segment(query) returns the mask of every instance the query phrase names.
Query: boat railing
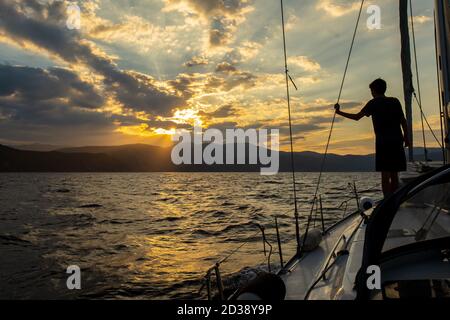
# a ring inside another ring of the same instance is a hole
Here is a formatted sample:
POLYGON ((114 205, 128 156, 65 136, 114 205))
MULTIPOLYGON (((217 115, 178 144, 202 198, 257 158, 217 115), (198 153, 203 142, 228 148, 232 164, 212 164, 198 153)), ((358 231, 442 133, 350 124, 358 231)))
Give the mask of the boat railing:
MULTIPOLYGON (((336 210, 342 210, 342 219, 346 217, 348 213, 349 203, 353 202, 356 205, 355 210, 358 211, 360 206, 359 202, 361 198, 361 194, 374 191, 379 189, 379 183, 367 189, 359 191, 358 190, 355 182, 348 184, 348 188, 351 194, 342 201, 336 208, 336 210)), ((322 232, 324 235, 328 229, 325 229, 324 210, 322 202, 323 200, 321 193, 320 195, 314 199, 314 203, 315 213, 313 219, 313 228, 315 228, 319 218, 320 213, 320 220, 322 232)))
MULTIPOLYGON (((238 253, 241 249, 252 241, 248 240, 240 244, 227 255, 218 261, 207 270, 202 280, 202 285, 198 292, 199 296, 206 287, 207 299, 211 300, 214 298, 221 300, 226 300, 225 293, 225 288, 222 275, 221 267, 226 262, 234 255, 238 253), (213 294, 213 283, 217 291, 215 297, 213 294)), ((250 235, 248 239, 253 239, 259 234, 261 234, 263 246, 263 252, 269 273, 273 270, 271 258, 274 253, 278 253, 279 257, 279 267, 276 272, 277 273, 283 270, 285 266, 283 255, 281 240, 278 221, 278 217, 275 217, 275 227, 278 251, 274 252, 272 244, 268 241, 265 230, 265 227, 259 224, 257 226, 259 230, 250 235)), ((325 225, 323 218, 323 207, 321 213, 323 229, 325 225)))
MULTIPOLYGON (((203 278, 202 285, 198 292, 199 296, 206 286, 208 301, 213 299, 212 288, 213 280, 213 273, 215 277, 218 294, 217 298, 221 300, 225 300, 225 293, 224 286, 222 278, 221 270, 221 266, 231 257, 242 249, 243 247, 252 241, 249 240, 242 243, 233 250, 226 256, 218 261, 212 266, 207 270, 205 275, 203 278)), ((272 272, 271 262, 271 258, 273 251, 273 247, 267 239, 264 226, 257 223, 258 231, 249 236, 252 238, 256 237, 260 232, 262 237, 263 249, 264 256, 267 261, 267 267, 269 272, 272 272)), ((283 260, 281 248, 281 242, 277 218, 275 218, 276 231, 277 235, 278 250, 280 258, 281 265, 283 266, 283 260)))
MULTIPOLYGON (((264 260, 266 261, 268 271, 272 272, 271 258, 273 253, 278 253, 279 257, 279 263, 280 267, 277 272, 282 272, 285 267, 278 221, 278 217, 274 218, 278 252, 273 252, 273 247, 266 237, 266 230, 264 226, 260 224, 256 225, 258 230, 249 236, 247 241, 242 242, 227 255, 218 261, 206 271, 205 275, 202 280, 202 285, 198 292, 199 296, 206 287, 208 300, 213 300, 213 278, 215 278, 215 285, 218 294, 215 297, 221 300, 226 300, 224 285, 221 270, 221 266, 234 255, 240 251, 245 246, 251 242, 259 233, 262 237, 264 260)), ((349 205, 353 201, 356 205, 356 210, 354 213, 362 212, 359 207, 360 194, 373 191, 377 188, 380 189, 378 184, 368 189, 358 192, 355 182, 348 184, 351 194, 340 203, 335 209, 343 211, 342 219, 346 217, 349 205)), ((323 205, 323 198, 320 193, 313 201, 315 202, 315 214, 313 218, 313 228, 319 223, 323 234, 326 234, 331 227, 326 228, 325 217, 326 211, 323 205)), ((337 257, 331 255, 329 261, 337 257)), ((326 266, 323 276, 325 276, 328 266, 326 266)), ((338 241, 345 240, 345 238, 338 241)))

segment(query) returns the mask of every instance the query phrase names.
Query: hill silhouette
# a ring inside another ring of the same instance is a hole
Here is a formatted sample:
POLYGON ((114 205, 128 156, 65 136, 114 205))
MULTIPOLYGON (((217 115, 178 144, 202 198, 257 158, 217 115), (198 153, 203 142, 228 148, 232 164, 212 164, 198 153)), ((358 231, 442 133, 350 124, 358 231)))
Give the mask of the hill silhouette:
MULTIPOLYGON (((260 171, 261 165, 257 164, 210 165, 203 164, 199 165, 174 165, 171 160, 171 148, 140 144, 112 146, 91 146, 59 149, 55 151, 37 151, 21 150, 14 148, 0 145, 0 172, 253 172, 260 171)), ((374 170, 374 155, 346 155, 328 154, 325 166, 325 171, 338 172, 362 172, 374 170)), ((310 172, 319 171, 323 155, 315 152, 306 151, 294 153, 296 171, 310 172)), ((280 161, 279 172, 291 171, 290 159, 290 152, 280 152, 280 161)), ((441 154, 439 149, 430 149, 429 156, 435 160, 440 160, 441 154)), ((416 150, 417 158, 421 160, 420 149, 416 150)), ((226 147, 223 152, 226 154, 226 147)))

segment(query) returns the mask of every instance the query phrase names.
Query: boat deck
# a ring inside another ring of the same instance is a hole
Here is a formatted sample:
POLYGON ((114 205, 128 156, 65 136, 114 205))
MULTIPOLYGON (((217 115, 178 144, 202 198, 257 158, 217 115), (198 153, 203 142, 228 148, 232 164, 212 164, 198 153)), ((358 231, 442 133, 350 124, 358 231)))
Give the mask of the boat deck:
POLYGON ((331 257, 333 253, 339 251, 341 246, 345 246, 345 241, 341 241, 343 234, 348 240, 352 235, 354 230, 358 227, 362 220, 361 216, 354 214, 333 227, 323 238, 318 248, 311 252, 307 253, 300 258, 293 259, 285 268, 289 271, 281 276, 286 286, 286 300, 304 300, 307 292, 322 270, 327 262, 331 257))
MULTIPOLYGON (((357 260, 361 253, 364 240, 364 232, 356 232, 364 228, 360 215, 354 214, 331 229, 323 238, 318 248, 311 252, 307 253, 302 257, 292 259, 286 267, 288 272, 281 276, 286 286, 286 300, 301 300, 305 299, 309 289, 332 259, 333 254, 342 250, 350 250, 350 259, 357 259, 353 261, 345 259, 329 271, 328 279, 323 279, 319 281, 308 298, 313 299, 329 299, 335 296, 337 288, 334 282, 337 278, 342 278, 342 274, 338 275, 339 272, 343 272, 347 264, 350 264, 348 272, 354 278, 357 271, 354 267, 361 264, 357 260)), ((433 221, 435 213, 432 213, 433 206, 429 205, 421 206, 410 203, 407 207, 401 207, 389 231, 383 251, 415 242, 420 229, 424 227, 424 222, 427 221, 425 228, 426 232, 424 240, 446 237, 450 234, 450 215, 448 210, 442 209, 433 221)), ((344 290, 352 290, 354 279, 350 279, 348 274, 344 281, 344 290)))
POLYGON ((443 209, 439 212, 436 211, 432 212, 434 206, 430 205, 413 205, 411 204, 406 207, 401 207, 396 217, 393 222, 387 237, 383 250, 384 251, 419 241, 418 232, 422 234, 424 240, 434 239, 446 237, 450 236, 450 215, 448 210, 443 209))

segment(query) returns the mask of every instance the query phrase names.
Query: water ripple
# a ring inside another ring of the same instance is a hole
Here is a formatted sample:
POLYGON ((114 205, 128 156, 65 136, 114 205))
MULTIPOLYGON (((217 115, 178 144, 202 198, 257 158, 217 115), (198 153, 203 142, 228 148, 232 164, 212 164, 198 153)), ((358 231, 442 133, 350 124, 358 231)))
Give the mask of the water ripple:
MULTIPOLYGON (((295 252, 295 237, 292 186, 289 174, 280 174, 274 177, 267 177, 254 173, 98 173, 56 174, 10 173, 0 175, 0 251, 2 255, 0 274, 0 298, 72 299, 77 298, 128 299, 195 299, 205 297, 197 294, 205 271, 245 241, 246 245, 223 265, 223 277, 228 290, 267 267, 263 253, 262 237, 257 224, 265 226, 266 238, 275 246, 274 218, 278 217, 284 255, 287 257, 295 252), (79 265, 82 271, 83 290, 68 291, 65 282, 67 278, 66 267, 73 264, 79 265)), ((325 224, 330 225, 342 216, 342 210, 337 209, 343 198, 352 196, 347 184, 355 180, 360 194, 371 196, 379 195, 379 188, 371 189, 378 176, 371 173, 326 173, 322 191, 325 224)), ((306 224, 317 175, 313 173, 299 173, 297 186, 301 229, 306 224)), ((349 201, 348 213, 355 207, 354 201, 349 201)))

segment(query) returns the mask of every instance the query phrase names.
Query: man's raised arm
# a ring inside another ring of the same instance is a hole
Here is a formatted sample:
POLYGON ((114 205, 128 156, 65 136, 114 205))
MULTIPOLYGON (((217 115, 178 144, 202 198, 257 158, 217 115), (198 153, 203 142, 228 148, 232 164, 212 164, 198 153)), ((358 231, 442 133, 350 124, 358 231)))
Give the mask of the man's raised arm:
POLYGON ((340 110, 340 105, 336 103, 335 108, 337 114, 349 119, 353 120, 358 121, 362 118, 363 118, 365 114, 361 111, 360 112, 356 114, 348 113, 341 111, 340 110))

